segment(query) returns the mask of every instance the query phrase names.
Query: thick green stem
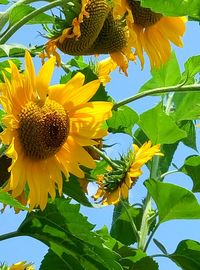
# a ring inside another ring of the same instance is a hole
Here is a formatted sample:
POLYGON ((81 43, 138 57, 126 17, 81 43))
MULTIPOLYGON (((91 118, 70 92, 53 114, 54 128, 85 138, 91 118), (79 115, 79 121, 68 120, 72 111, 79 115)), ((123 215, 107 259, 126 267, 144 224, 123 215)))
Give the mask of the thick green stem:
POLYGON ((55 0, 57 1, 53 1, 53 2, 35 10, 29 14, 27 15, 21 20, 16 23, 5 32, 0 39, 0 44, 4 44, 16 31, 33 18, 38 15, 50 9, 59 5, 64 1, 62 0, 55 0))
POLYGON ((120 166, 119 166, 114 162, 104 153, 96 147, 94 146, 89 146, 89 148, 96 152, 99 156, 103 158, 113 169, 118 169, 116 170, 120 169, 120 166))
MULTIPOLYGON (((150 214, 152 210, 151 205, 151 197, 149 193, 148 192, 145 200, 144 209, 141 225, 140 230, 140 239, 138 243, 138 248, 142 250, 145 250, 146 244, 146 239, 148 235, 149 231, 149 224, 150 214)), ((157 173, 159 161, 159 156, 154 156, 152 163, 151 169, 150 178, 157 179, 158 176, 157 173)))
POLYGON ((19 231, 13 231, 15 232, 11 232, 6 234, 0 235, 0 241, 6 240, 14 237, 20 236, 18 232, 19 231))
POLYGON ((180 85, 165 87, 157 88, 139 93, 133 96, 118 102, 119 103, 115 103, 113 107, 113 110, 115 110, 120 107, 129 103, 135 101, 144 97, 159 94, 164 94, 172 92, 180 93, 191 92, 199 92, 200 90, 200 84, 186 85, 178 84, 180 85))

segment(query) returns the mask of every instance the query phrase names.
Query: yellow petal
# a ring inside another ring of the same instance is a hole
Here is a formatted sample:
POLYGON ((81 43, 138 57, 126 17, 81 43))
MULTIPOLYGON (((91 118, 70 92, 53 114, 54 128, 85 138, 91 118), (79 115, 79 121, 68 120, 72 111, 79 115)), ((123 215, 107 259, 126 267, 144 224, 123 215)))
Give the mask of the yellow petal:
POLYGON ((74 91, 78 91, 79 88, 82 87, 83 83, 84 83, 85 77, 82 73, 78 72, 76 75, 65 84, 50 86, 49 89, 49 95, 50 99, 52 99, 58 102, 63 105, 68 99, 68 97, 69 93, 71 95, 74 91))
POLYGON ((36 79, 36 84, 37 92, 40 98, 40 99, 44 100, 46 98, 48 91, 48 87, 50 83, 51 78, 54 70, 55 61, 55 57, 52 57, 44 64, 40 70, 38 75, 36 79))

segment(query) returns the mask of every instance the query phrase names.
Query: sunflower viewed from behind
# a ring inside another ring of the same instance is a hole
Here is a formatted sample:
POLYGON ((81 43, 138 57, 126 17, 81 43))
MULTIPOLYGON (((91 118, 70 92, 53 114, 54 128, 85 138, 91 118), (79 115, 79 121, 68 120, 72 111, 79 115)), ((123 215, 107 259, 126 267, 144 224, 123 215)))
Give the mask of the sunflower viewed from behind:
POLYGON ((126 21, 129 31, 129 47, 135 48, 135 53, 139 58, 143 69, 144 65, 144 52, 146 52, 149 58, 150 62, 151 68, 157 67, 158 68, 170 58, 171 54, 171 47, 170 42, 174 43, 176 46, 183 47, 183 43, 181 39, 186 29, 185 25, 186 19, 185 17, 168 17, 158 13, 153 12, 148 8, 143 8, 138 0, 114 0, 114 7, 113 12, 115 19, 119 19, 125 15, 126 17, 126 21))
POLYGON ((55 63, 55 57, 48 60, 42 67, 36 77, 33 64, 30 54, 26 51, 25 60, 26 64, 24 73, 20 73, 14 64, 10 61, 11 73, 11 78, 10 82, 4 75, 4 83, 1 87, 2 94, 0 100, 6 114, 3 119, 6 128, 0 135, 2 142, 9 146, 5 154, 12 159, 12 163, 9 169, 11 174, 7 184, 5 190, 11 192, 13 197, 19 197, 28 186, 28 201, 31 210, 37 205, 43 210, 47 204, 48 194, 54 199, 56 194, 56 189, 62 194, 62 173, 68 178, 70 172, 78 177, 83 178, 84 174, 79 165, 91 168, 95 168, 95 162, 84 148, 84 146, 94 145, 98 143, 93 139, 101 138, 108 133, 102 127, 103 122, 111 116, 112 103, 108 102, 89 102, 96 92, 100 84, 99 80, 92 81, 84 85, 84 74, 78 73, 70 80, 65 84, 61 84, 49 86, 55 63))

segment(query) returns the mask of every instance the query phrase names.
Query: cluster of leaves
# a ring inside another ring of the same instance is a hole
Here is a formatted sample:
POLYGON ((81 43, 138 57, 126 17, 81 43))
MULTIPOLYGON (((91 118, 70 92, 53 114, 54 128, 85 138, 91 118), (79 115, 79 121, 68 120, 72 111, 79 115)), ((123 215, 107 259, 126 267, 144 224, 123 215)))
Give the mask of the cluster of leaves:
MULTIPOLYGON (((173 54, 170 60, 159 70, 153 70, 151 79, 142 86, 132 100, 135 100, 150 95, 160 96, 160 101, 156 106, 140 114, 126 105, 115 104, 113 115, 107 122, 108 131, 113 134, 120 133, 127 134, 139 145, 150 139, 153 144, 161 144, 164 155, 161 160, 156 158, 148 167, 152 173, 152 168, 157 169, 145 183, 148 194, 142 205, 136 207, 125 202, 119 204, 114 208, 113 220, 110 232, 105 227, 95 232, 94 228, 80 212, 80 205, 94 207, 83 191, 77 178, 72 175, 69 182, 65 182, 63 191, 65 196, 49 203, 43 212, 36 210, 32 213, 28 213, 25 219, 13 235, 18 236, 26 235, 37 239, 47 245, 49 249, 40 266, 40 270, 63 269, 106 269, 125 269, 144 270, 148 264, 148 270, 157 270, 159 267, 153 256, 149 256, 146 252, 148 244, 159 225, 170 220, 183 219, 200 219, 200 207, 194 192, 200 192, 200 181, 199 177, 200 163, 200 158, 198 154, 186 158, 184 163, 178 168, 174 165, 177 171, 190 177, 193 183, 192 192, 177 185, 164 182, 169 169, 173 164, 173 158, 179 145, 183 144, 192 149, 197 151, 195 122, 199 117, 200 91, 193 92, 194 88, 200 90, 200 85, 196 77, 200 72, 200 55, 192 56, 185 64, 185 71, 181 73, 176 56, 173 54), (155 209, 147 208, 149 196, 155 201, 155 209), (74 199, 78 204, 73 204, 69 198, 74 199), (138 248, 134 248, 133 244, 139 244, 138 248), (133 127, 137 128, 133 134, 133 127)), ((20 70, 20 61, 15 58, 24 56, 25 46, 18 44, 4 44, 12 33, 18 29, 20 21, 26 17, 29 24, 54 23, 54 17, 43 12, 59 4, 54 1, 47 1, 49 6, 40 13, 30 3, 35 1, 17 1, 8 12, 0 12, 0 58, 11 57, 20 70), (30 14, 35 12, 37 16, 29 20, 30 14)), ((161 256, 169 258, 184 270, 200 270, 200 243, 193 240, 182 240, 173 253, 169 254, 166 249, 158 240, 154 239, 154 243, 162 252, 161 256)), ((167 15, 176 16, 188 15, 196 20, 200 20, 200 11, 199 0, 189 1, 164 1, 142 0, 142 5, 167 15)), ((96 78, 96 74, 89 65, 84 62, 82 57, 74 57, 62 67, 68 73, 61 78, 61 83, 65 83, 78 71, 84 73, 87 82, 96 78)), ((18 209, 28 210, 4 191, 0 190, 0 202, 5 205, 9 205, 18 209)), ((103 160, 98 162, 96 169, 88 172, 93 179, 98 174, 104 173, 107 163, 103 160)), ((93 100, 106 100, 110 99, 102 85, 93 100)), ((0 62, 0 81, 3 80, 2 71, 6 72, 10 64, 5 60, 0 62)), ((33 56, 42 50, 42 46, 35 45, 29 48, 33 56)), ((10 1, 0 0, 0 4, 7 5, 10 1)), ((5 115, 2 110, 0 116, 5 115)))

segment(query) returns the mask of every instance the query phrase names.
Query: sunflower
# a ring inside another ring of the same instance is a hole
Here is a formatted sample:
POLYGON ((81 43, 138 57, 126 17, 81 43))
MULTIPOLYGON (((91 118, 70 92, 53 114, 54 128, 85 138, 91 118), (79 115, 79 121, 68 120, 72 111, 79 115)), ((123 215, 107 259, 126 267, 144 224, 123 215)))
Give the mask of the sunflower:
POLYGON ((145 143, 139 148, 136 144, 133 144, 134 152, 130 151, 126 157, 122 159, 121 164, 123 164, 122 169, 116 170, 112 170, 108 169, 108 172, 104 175, 99 175, 97 178, 97 182, 99 187, 96 193, 93 197, 96 200, 100 198, 103 205, 117 204, 121 199, 127 199, 129 191, 136 182, 139 176, 142 174, 141 167, 150 160, 151 160, 154 155, 163 155, 160 152, 160 145, 151 146, 151 142, 149 141, 145 143))
MULTIPOLYGON (((73 55, 90 55, 109 54, 112 59, 127 76, 128 60, 135 61, 135 56, 127 46, 128 44, 128 29, 121 24, 122 23, 113 19, 112 8, 109 0, 91 0, 84 3, 79 16, 74 18, 70 27, 65 27, 66 23, 62 22, 58 22, 59 27, 59 32, 54 29, 50 29, 46 28, 47 32, 46 37, 50 39, 45 45, 44 51, 39 55, 44 63, 44 59, 53 55, 56 57, 58 66, 61 64, 61 58, 57 51, 57 48, 66 54, 73 55)), ((66 21, 67 19, 67 12, 66 14, 66 21)))
POLYGON ((153 12, 149 8, 145 8, 141 7, 140 1, 136 0, 114 0, 114 4, 113 14, 115 19, 119 20, 122 16, 126 15, 126 21, 129 31, 129 41, 128 48, 135 48, 135 52, 138 56, 140 60, 142 68, 144 67, 144 50, 149 57, 151 68, 158 68, 170 58, 171 54, 171 47, 170 42, 174 43, 176 46, 183 47, 183 43, 181 39, 186 29, 185 25, 186 19, 185 17, 168 17, 158 13, 153 12))
POLYGON ((11 192, 12 196, 16 198, 22 194, 25 188, 29 190, 28 201, 31 210, 37 205, 43 210, 47 204, 48 194, 54 199, 56 194, 57 187, 60 195, 62 192, 62 172, 67 179, 70 172, 78 177, 83 178, 84 174, 79 165, 91 168, 95 168, 95 163, 93 159, 83 147, 97 144, 95 138, 101 138, 108 133, 102 128, 103 122, 111 116, 112 102, 87 102, 93 97, 100 85, 99 80, 92 81, 84 85, 84 74, 78 73, 70 80, 65 84, 49 86, 55 63, 55 57, 48 60, 42 67, 36 77, 33 64, 30 54, 26 51, 25 58, 25 71, 23 74, 19 72, 16 66, 10 61, 11 71, 11 82, 4 76, 5 83, 2 89, 1 103, 6 113, 3 119, 6 128, 0 135, 2 142, 9 146, 5 154, 13 160, 9 170, 11 174, 7 184, 5 190, 11 192))
POLYGON ((25 262, 19 262, 15 264, 14 264, 7 268, 7 270, 34 270, 34 268, 32 264, 28 264, 24 261, 25 262))

